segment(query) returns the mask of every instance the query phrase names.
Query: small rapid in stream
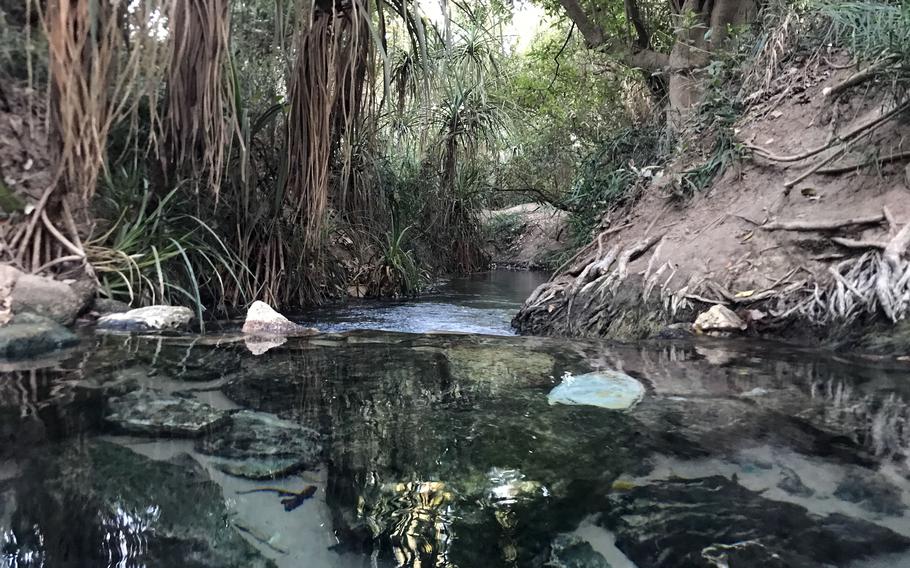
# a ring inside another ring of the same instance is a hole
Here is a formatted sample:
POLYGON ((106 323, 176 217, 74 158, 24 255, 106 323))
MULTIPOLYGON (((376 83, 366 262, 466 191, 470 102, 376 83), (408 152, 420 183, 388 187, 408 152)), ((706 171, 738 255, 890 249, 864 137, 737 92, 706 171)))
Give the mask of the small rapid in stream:
POLYGON ((360 303, 299 314, 293 319, 324 330, 319 336, 264 342, 229 332, 167 336, 84 333, 79 347, 38 360, 0 363, 0 567, 59 567, 564 567, 568 568, 910 566, 910 365, 746 340, 622 343, 513 336, 508 321, 544 274, 496 272, 445 282, 436 294, 412 301, 360 303), (598 377, 618 377, 639 389, 618 409, 572 404, 557 396, 582 375, 594 386, 598 377))

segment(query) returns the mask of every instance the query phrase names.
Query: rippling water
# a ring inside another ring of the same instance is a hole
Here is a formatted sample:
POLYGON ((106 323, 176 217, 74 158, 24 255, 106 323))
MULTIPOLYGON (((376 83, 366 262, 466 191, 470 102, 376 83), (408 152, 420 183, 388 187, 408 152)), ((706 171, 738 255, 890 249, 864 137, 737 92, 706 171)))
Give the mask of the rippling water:
POLYGON ((447 331, 461 333, 496 335, 515 335, 510 323, 518 308, 537 286, 548 279, 549 273, 534 272, 492 271, 441 282, 435 293, 405 301, 356 301, 344 306, 335 306, 298 315, 295 319, 306 325, 332 332, 356 330, 378 330, 420 333, 447 331))
POLYGON ((910 566, 909 368, 905 365, 744 341, 620 345, 606 342, 482 335, 508 333, 507 322, 525 291, 510 297, 510 278, 531 279, 525 274, 496 274, 451 282, 439 297, 408 303, 357 306, 305 314, 298 318, 342 333, 264 344, 233 335, 160 337, 86 335, 78 349, 40 361, 0 366, 0 566, 456 567, 910 566), (645 396, 629 410, 550 404, 547 394, 566 377, 602 370, 619 371, 644 384, 645 396), (364 331, 373 326, 405 331, 451 331, 459 334, 364 331))

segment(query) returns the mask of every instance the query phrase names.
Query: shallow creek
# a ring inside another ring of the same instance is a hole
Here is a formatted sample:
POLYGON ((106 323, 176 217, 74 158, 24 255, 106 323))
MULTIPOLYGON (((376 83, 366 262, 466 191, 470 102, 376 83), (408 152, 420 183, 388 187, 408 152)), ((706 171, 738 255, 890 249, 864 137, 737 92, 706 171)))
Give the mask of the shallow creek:
POLYGON ((85 333, 78 348, 39 360, 0 364, 0 567, 225 567, 571 567, 575 568, 910 566, 910 365, 747 341, 654 342, 626 345, 599 341, 512 337, 508 321, 541 276, 518 273, 494 273, 447 282, 436 295, 412 302, 359 304, 301 314, 294 319, 328 331, 314 338, 251 342, 232 331, 171 337, 85 333), (629 409, 553 403, 549 393, 568 379, 596 371, 615 371, 638 380, 645 394, 629 409))

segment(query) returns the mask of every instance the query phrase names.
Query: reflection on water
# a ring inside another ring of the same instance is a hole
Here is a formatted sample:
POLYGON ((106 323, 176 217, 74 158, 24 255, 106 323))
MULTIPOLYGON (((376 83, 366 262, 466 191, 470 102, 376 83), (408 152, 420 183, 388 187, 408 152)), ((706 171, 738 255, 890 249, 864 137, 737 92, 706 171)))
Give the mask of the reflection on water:
POLYGON ((68 358, 2 374, 0 390, 0 566, 387 567, 445 567, 910 566, 910 411, 910 373, 905 366, 835 358, 830 355, 754 343, 714 342, 628 345, 554 339, 360 331, 289 340, 255 356, 239 337, 90 337, 68 358), (565 374, 577 375, 603 369, 625 373, 645 385, 644 398, 629 411, 549 404, 548 395, 565 374), (172 400, 193 399, 218 419, 212 430, 190 440, 159 435, 193 419, 176 410, 201 406, 173 404, 173 412, 143 414, 163 392, 172 400), (108 411, 108 400, 133 392, 148 437, 129 436, 108 411), (278 462, 303 464, 278 480, 259 478, 278 462), (302 426, 319 433, 313 441, 286 437, 302 426), (229 426, 241 417, 257 429, 254 437, 229 426))

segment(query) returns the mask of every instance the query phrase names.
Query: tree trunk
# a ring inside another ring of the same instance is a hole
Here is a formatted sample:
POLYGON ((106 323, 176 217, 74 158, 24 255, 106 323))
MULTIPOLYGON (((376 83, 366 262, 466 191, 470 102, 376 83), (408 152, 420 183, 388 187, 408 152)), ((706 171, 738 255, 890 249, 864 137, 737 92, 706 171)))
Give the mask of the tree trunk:
POLYGON ((750 22, 756 14, 760 0, 670 0, 671 8, 677 15, 677 32, 676 42, 669 56, 652 50, 650 44, 650 36, 643 20, 636 0, 624 0, 626 15, 637 35, 633 46, 621 46, 609 38, 594 16, 577 0, 558 0, 571 20, 578 27, 589 47, 606 51, 628 66, 642 69, 647 78, 663 75, 669 77, 668 102, 668 117, 672 124, 681 125, 691 108, 701 100, 701 76, 711 57, 711 53, 727 39, 729 27, 750 22))
POLYGON ((703 95, 701 87, 705 68, 710 61, 711 55, 727 39, 729 27, 745 24, 752 20, 757 12, 758 0, 685 0, 678 16, 681 25, 683 21, 695 22, 687 28, 679 26, 676 40, 668 61, 669 90, 668 118, 670 123, 678 127, 685 121, 692 108, 700 102, 703 95))

